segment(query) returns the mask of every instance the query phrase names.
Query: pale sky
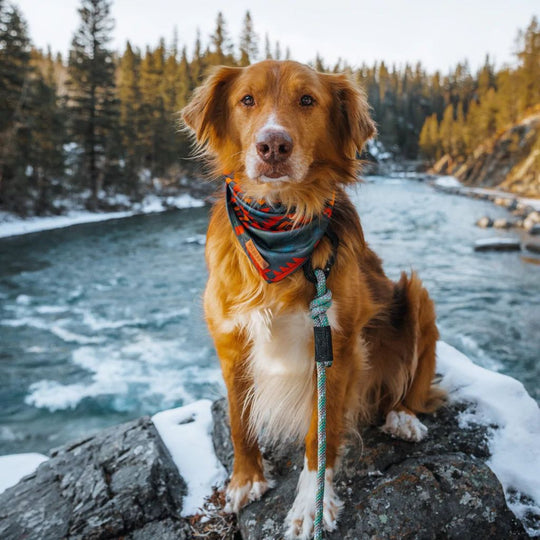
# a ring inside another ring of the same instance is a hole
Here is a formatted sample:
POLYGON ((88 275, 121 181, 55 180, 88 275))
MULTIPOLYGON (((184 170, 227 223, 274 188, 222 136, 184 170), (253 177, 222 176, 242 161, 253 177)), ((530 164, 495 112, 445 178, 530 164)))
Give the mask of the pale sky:
MULTIPOLYGON (((222 10, 230 35, 237 44, 245 11, 250 10, 256 32, 261 36, 260 49, 264 47, 264 34, 268 33, 272 42, 280 41, 282 51, 290 47, 293 59, 305 62, 314 59, 318 51, 327 62, 333 63, 341 56, 353 66, 383 60, 390 64, 421 61, 428 70, 438 69, 445 72, 459 61, 467 59, 474 70, 483 63, 486 53, 499 65, 514 62, 513 51, 518 29, 525 29, 533 15, 540 16, 540 0, 334 0, 324 2, 317 0, 284 1, 280 0, 220 1, 186 0, 114 0, 112 14, 116 21, 112 46, 121 52, 127 40, 142 49, 147 45, 155 46, 161 36, 171 42, 174 26, 178 29, 180 47, 185 43, 191 55, 198 26, 205 45, 215 26, 217 11, 222 10)), ((33 43, 42 49, 50 45, 53 51, 67 52, 74 31, 79 23, 78 12, 79 0, 15 0, 27 20, 33 43)))

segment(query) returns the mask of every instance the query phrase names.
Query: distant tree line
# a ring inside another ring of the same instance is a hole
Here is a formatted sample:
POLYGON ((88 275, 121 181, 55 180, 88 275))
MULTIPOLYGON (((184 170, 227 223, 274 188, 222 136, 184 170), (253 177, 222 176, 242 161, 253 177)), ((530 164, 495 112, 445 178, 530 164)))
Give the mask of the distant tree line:
MULTIPOLYGON (((115 24, 110 14, 112 0, 81 0, 79 29, 74 34, 68 58, 35 49, 31 44, 26 23, 19 9, 5 0, 0 0, 0 208, 24 215, 60 213, 64 199, 79 195, 90 209, 104 208, 103 194, 122 193, 137 201, 152 187, 152 179, 159 178, 162 186, 177 186, 182 178, 196 173, 197 162, 188 159, 190 147, 188 137, 178 129, 178 113, 211 66, 223 64, 245 66, 262 59, 287 59, 291 53, 265 36, 263 41, 256 33, 250 13, 246 11, 238 44, 233 43, 223 13, 218 13, 214 31, 205 42, 199 32, 190 52, 175 34, 170 42, 161 39, 157 46, 139 50, 128 42, 121 55, 109 48, 115 24)), ((428 74, 420 64, 389 67, 383 62, 354 69, 341 60, 331 67, 318 55, 311 65, 321 71, 349 71, 365 89, 379 128, 381 142, 397 157, 413 159, 420 155, 431 160, 448 151, 466 153, 482 138, 517 118, 539 99, 538 23, 535 18, 520 38, 519 67, 495 71, 490 61, 474 76, 465 62, 448 75, 428 74)))
POLYGON ((540 107, 540 25, 534 16, 527 29, 519 32, 516 42, 517 67, 504 67, 497 72, 487 57, 485 64, 476 76, 472 76, 466 64, 459 64, 452 75, 444 81, 440 93, 443 98, 437 107, 425 119, 419 137, 419 145, 422 156, 430 160, 435 160, 446 154, 458 161, 463 161, 481 144, 491 137, 499 133, 540 107))

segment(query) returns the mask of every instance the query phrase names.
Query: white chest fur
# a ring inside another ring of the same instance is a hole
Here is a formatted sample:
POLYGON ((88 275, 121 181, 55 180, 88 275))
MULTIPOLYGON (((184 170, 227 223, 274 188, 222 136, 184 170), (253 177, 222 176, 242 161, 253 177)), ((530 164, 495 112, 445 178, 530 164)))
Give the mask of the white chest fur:
MULTIPOLYGON (((237 319, 237 324, 247 331, 251 345, 249 360, 249 370, 253 380, 253 386, 248 397, 248 402, 251 406, 250 419, 251 423, 250 428, 253 434, 261 436, 265 440, 274 442, 290 439, 304 438, 307 432, 312 414, 315 384, 315 367, 313 354, 313 324, 307 310, 284 312, 274 315, 271 310, 254 310, 237 319)), ((328 313, 332 326, 335 327, 336 311, 335 304, 328 313)))

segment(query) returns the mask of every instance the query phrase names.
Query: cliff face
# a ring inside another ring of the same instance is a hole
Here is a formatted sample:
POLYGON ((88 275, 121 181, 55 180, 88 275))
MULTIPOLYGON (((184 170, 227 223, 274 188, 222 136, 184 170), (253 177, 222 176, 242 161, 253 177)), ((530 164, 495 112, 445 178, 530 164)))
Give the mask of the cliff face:
POLYGON ((508 191, 527 197, 540 197, 540 112, 527 117, 518 123, 477 148, 474 153, 463 163, 454 162, 449 156, 444 156, 433 166, 433 172, 437 174, 451 174, 467 185, 497 188, 508 191))

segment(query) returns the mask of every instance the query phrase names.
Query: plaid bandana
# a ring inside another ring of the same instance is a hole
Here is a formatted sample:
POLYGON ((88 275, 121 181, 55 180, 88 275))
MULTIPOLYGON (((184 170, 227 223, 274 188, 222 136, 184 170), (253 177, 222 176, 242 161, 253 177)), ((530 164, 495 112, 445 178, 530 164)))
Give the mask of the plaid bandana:
POLYGON ((308 259, 326 231, 332 215, 335 195, 326 204, 321 216, 315 219, 294 223, 294 212, 287 213, 286 208, 281 205, 271 206, 264 200, 255 200, 244 195, 233 177, 226 176, 226 201, 228 216, 234 231, 246 254, 261 276, 269 283, 280 281, 303 265, 308 259))

